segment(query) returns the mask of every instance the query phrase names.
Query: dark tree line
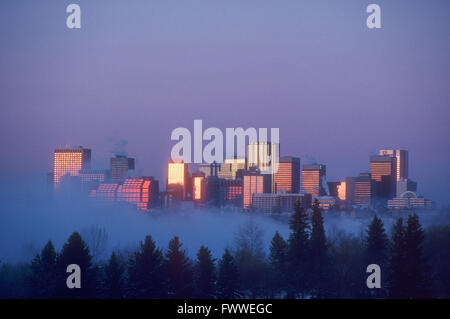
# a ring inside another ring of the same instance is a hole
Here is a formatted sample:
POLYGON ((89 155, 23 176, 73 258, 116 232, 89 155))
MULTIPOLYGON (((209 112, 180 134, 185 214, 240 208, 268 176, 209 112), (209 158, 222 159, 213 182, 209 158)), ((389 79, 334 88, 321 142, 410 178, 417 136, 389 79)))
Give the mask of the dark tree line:
POLYGON ((388 238, 382 220, 375 215, 361 238, 333 229, 328 235, 325 231, 322 214, 316 201, 309 216, 298 203, 289 223, 290 234, 285 240, 277 231, 271 241, 267 257, 263 246, 262 232, 255 223, 249 222, 237 234, 234 248, 226 249, 219 260, 214 259, 210 250, 202 245, 194 258, 189 258, 178 236, 171 239, 165 251, 157 246, 151 236, 147 236, 132 253, 126 254, 120 251, 113 252, 107 262, 95 262, 87 245, 78 232, 72 234, 58 253, 50 240, 29 264, 10 265, 0 264, 0 298, 28 297, 33 298, 258 298, 405 298, 450 297, 450 252, 450 226, 435 226, 424 232, 416 214, 409 215, 405 222, 399 217, 388 238), (82 270, 81 289, 67 289, 66 284, 67 264, 78 264, 82 270), (380 289, 368 289, 366 285, 366 267, 370 264, 378 264, 382 269, 380 289))

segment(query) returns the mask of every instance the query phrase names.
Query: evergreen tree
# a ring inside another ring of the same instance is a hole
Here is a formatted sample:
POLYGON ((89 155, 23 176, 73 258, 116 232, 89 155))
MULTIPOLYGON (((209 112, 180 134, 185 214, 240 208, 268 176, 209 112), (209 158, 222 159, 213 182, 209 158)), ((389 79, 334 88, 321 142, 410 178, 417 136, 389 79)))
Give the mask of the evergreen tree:
POLYGON ((424 237, 424 233, 417 215, 413 214, 408 216, 407 224, 404 237, 405 241, 405 263, 406 269, 405 273, 407 277, 407 290, 409 298, 425 298, 430 297, 429 286, 429 275, 428 273, 429 269, 422 251, 422 246, 424 237))
POLYGON ((216 278, 214 260, 211 255, 211 251, 205 246, 201 246, 197 254, 197 262, 195 266, 195 277, 196 296, 200 298, 214 298, 216 293, 215 288, 215 284, 216 278))
POLYGON ((233 258, 227 248, 224 253, 219 263, 218 278, 217 285, 217 289, 218 297, 222 299, 236 298, 240 298, 239 287, 239 278, 238 271, 233 258))
POLYGON ((324 298, 327 294, 327 289, 329 285, 326 267, 329 261, 327 259, 328 256, 327 251, 327 246, 322 214, 319 207, 319 203, 316 198, 313 205, 312 222, 311 221, 312 227, 310 239, 310 259, 311 287, 313 296, 317 298, 324 298))
POLYGON ((396 223, 393 228, 392 235, 392 240, 390 258, 390 285, 389 283, 390 296, 393 298, 406 298, 407 294, 406 287, 407 289, 407 279, 405 275, 406 260, 405 259, 405 229, 403 225, 403 219, 399 217, 396 223))
POLYGON ((271 266, 271 270, 273 275, 273 282, 272 287, 275 292, 282 292, 286 290, 287 278, 287 251, 288 247, 286 242, 277 230, 274 236, 271 241, 270 250, 269 261, 271 266))
POLYGON ((308 290, 309 279, 308 268, 309 241, 309 231, 310 227, 307 220, 307 217, 302 208, 299 201, 296 204, 295 212, 290 219, 289 224, 291 231, 288 242, 288 266, 291 277, 290 286, 289 297, 304 297, 308 290))
POLYGON ((129 262, 129 267, 128 274, 129 278, 128 289, 128 294, 134 298, 162 298, 166 296, 166 289, 165 274, 163 266, 164 261, 162 252, 156 245, 151 236, 146 236, 145 241, 140 243, 140 248, 134 255, 129 262))
POLYGON ((95 297, 97 285, 96 270, 92 264, 91 260, 92 260, 88 247, 78 232, 74 232, 69 238, 67 242, 64 245, 57 261, 58 267, 58 296, 64 298, 90 298, 95 297), (81 288, 77 288, 69 289, 66 284, 66 280, 69 275, 66 271, 69 264, 75 264, 80 267, 81 275, 81 288))
POLYGON ((364 290, 365 293, 370 293, 371 296, 379 298, 382 297, 386 297, 387 292, 384 277, 385 270, 387 270, 387 259, 389 243, 388 238, 386 234, 382 220, 375 215, 374 216, 366 231, 366 235, 364 239, 364 244, 365 254, 364 258, 365 266, 366 267, 371 264, 376 264, 380 266, 381 272, 381 289, 364 290))
POLYGON ((31 273, 30 280, 31 296, 35 298, 52 298, 56 296, 57 268, 57 254, 51 241, 49 241, 38 255, 32 260, 31 265, 31 273))
POLYGON ((166 270, 168 277, 169 296, 176 299, 185 298, 190 298, 193 294, 193 274, 191 262, 187 256, 185 251, 181 249, 182 244, 176 235, 170 242, 166 256, 166 270))
POLYGON ((125 293, 124 272, 124 268, 115 253, 113 252, 110 258, 108 263, 105 268, 105 272, 104 289, 103 293, 106 298, 113 299, 119 299, 124 297, 125 293))

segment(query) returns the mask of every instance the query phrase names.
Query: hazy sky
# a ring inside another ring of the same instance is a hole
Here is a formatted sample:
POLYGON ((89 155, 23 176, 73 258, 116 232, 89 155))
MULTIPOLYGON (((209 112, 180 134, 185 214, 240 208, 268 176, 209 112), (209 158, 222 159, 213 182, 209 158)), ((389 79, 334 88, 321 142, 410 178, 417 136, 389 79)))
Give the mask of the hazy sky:
POLYGON ((67 144, 82 145, 91 149, 95 165, 106 167, 115 143, 125 139, 128 155, 136 157, 140 172, 163 179, 165 166, 170 156, 172 129, 182 126, 193 129, 193 119, 202 119, 204 127, 280 127, 281 155, 301 156, 303 164, 311 157, 327 165, 328 180, 338 180, 368 170, 368 156, 382 148, 404 148, 410 151, 410 177, 418 182, 419 192, 442 203, 450 203, 449 135, 450 69, 450 4, 449 0, 409 1, 234 0, 170 1, 143 0, 97 1, 78 0, 30 1, 6 0, 0 2, 0 121, 1 171, 42 174, 50 170, 53 148, 67 144), (382 8, 382 30, 369 30, 366 26, 366 6, 373 1, 382 8), (80 4, 82 11, 82 29, 70 31, 66 26, 66 6, 70 3, 80 4))

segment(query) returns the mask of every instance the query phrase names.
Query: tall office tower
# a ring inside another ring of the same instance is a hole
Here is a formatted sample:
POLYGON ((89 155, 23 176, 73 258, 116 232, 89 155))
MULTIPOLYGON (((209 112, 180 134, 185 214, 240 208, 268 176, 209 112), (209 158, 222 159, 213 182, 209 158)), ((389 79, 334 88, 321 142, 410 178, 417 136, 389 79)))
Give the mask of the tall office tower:
POLYGON ((391 199, 395 196, 396 192, 396 157, 392 157, 388 155, 384 155, 380 156, 370 156, 370 169, 371 177, 376 183, 375 192, 375 196, 379 198, 386 199, 391 199))
POLYGON ((345 182, 345 199, 349 205, 371 205, 374 193, 374 182, 371 178, 371 173, 360 173, 359 177, 347 177, 345 182))
POLYGON ((328 195, 325 188, 326 186, 326 166, 321 164, 306 164, 302 166, 302 170, 301 193, 308 193, 314 196, 323 196, 328 195))
POLYGON ((409 151, 405 150, 395 149, 397 150, 380 150, 379 153, 380 156, 386 156, 395 157, 396 159, 396 182, 400 181, 401 179, 408 178, 408 152, 409 151))
POLYGON ((122 183, 127 177, 129 169, 130 170, 134 170, 135 168, 135 162, 134 158, 129 158, 125 156, 120 155, 116 155, 116 156, 111 158, 110 160, 111 182, 114 183, 122 183))
POLYGON ((89 168, 90 164, 91 156, 91 149, 86 149, 81 146, 78 147, 68 147, 61 149, 55 149, 54 154, 54 168, 53 172, 54 182, 54 186, 57 187, 60 183, 62 177, 66 175, 73 176, 79 176, 80 170, 89 168))
POLYGON ((194 201, 199 203, 204 201, 205 199, 205 174, 201 172, 197 172, 199 173, 193 173, 192 176, 192 198, 194 201))
POLYGON ((249 143, 247 157, 248 155, 247 169, 249 170, 256 167, 259 171, 265 175, 271 175, 271 192, 274 193, 276 192, 276 186, 274 178, 279 166, 280 152, 280 147, 279 143, 265 142, 258 142, 256 143, 249 143))
POLYGON ((244 158, 235 158, 233 159, 226 159, 225 158, 224 163, 220 164, 220 169, 218 172, 218 177, 224 179, 236 179, 236 176, 239 170, 245 170, 246 168, 246 159, 244 158))
POLYGON ((252 198, 253 194, 270 193, 272 188, 271 183, 272 179, 270 174, 262 174, 258 171, 253 169, 253 170, 246 172, 243 176, 243 209, 249 209, 252 204, 252 198))
POLYGON ((170 192, 172 196, 172 199, 177 200, 184 200, 187 198, 188 190, 188 180, 189 176, 188 169, 188 165, 180 160, 175 162, 171 160, 172 161, 168 164, 167 183, 166 190, 170 192))
POLYGON ((284 191, 287 193, 300 193, 300 158, 287 156, 280 158, 278 169, 274 177, 275 188, 275 192, 284 191))

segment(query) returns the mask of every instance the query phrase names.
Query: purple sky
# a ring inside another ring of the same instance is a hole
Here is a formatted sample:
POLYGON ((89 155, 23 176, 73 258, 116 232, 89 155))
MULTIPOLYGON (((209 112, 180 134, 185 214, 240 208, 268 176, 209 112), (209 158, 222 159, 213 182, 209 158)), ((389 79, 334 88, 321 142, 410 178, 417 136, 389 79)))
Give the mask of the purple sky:
POLYGON ((419 193, 443 203, 450 203, 449 135, 450 67, 450 1, 373 1, 382 7, 382 30, 370 30, 365 26, 367 1, 216 0, 188 1, 117 0, 99 1, 27 1, 9 0, 0 2, 0 145, 3 151, 0 161, 1 172, 44 173, 50 169, 53 149, 66 144, 82 145, 91 148, 95 165, 106 167, 116 141, 126 140, 128 156, 137 157, 137 165, 143 174, 164 178, 164 170, 173 144, 170 140, 170 132, 179 125, 193 129, 193 119, 203 119, 203 127, 280 127, 281 155, 301 156, 303 164, 312 157, 327 165, 328 180, 338 180, 368 170, 369 155, 382 148, 402 148, 410 151, 410 177, 418 182, 419 193), (65 24, 68 3, 78 3, 82 10, 82 30, 69 30, 65 24))

